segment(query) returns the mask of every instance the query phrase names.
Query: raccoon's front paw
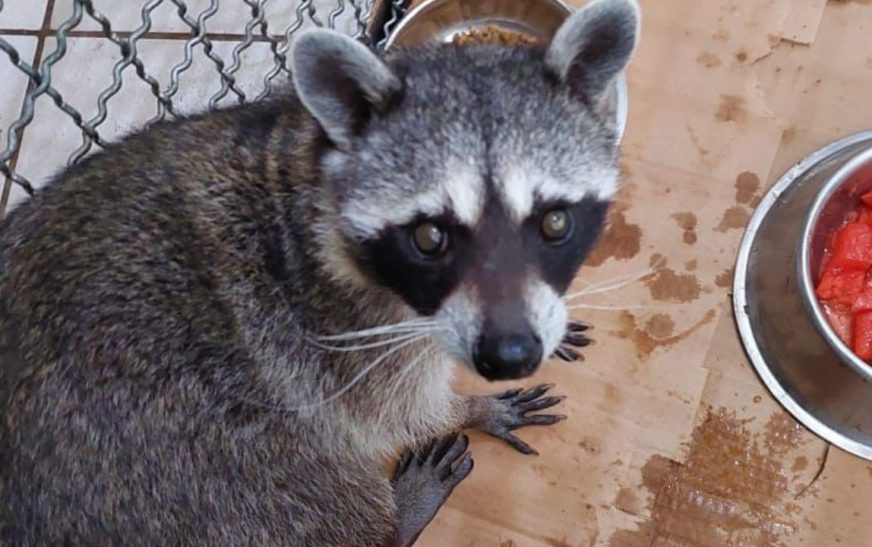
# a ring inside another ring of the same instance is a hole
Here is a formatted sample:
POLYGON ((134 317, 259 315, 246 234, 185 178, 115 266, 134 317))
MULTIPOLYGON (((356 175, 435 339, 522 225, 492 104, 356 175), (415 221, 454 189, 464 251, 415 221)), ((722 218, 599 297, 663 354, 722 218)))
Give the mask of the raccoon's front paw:
POLYGON ((567 326, 567 331, 560 345, 553 355, 567 362, 584 361, 584 356, 572 348, 583 348, 593 343, 592 339, 588 337, 585 333, 594 327, 586 323, 578 321, 570 321, 567 326))
POLYGON ((482 399, 478 404, 484 403, 477 413, 472 425, 478 429, 490 435, 503 440, 523 454, 537 455, 538 452, 511 432, 517 429, 528 426, 549 426, 566 419, 564 414, 529 414, 536 411, 553 407, 564 400, 566 396, 543 396, 546 392, 553 388, 554 384, 543 384, 526 390, 516 389, 482 399))
POLYGON ((474 464, 471 454, 467 450, 469 442, 467 436, 462 434, 454 434, 443 439, 435 441, 416 453, 408 450, 402 456, 391 480, 398 514, 398 527, 393 545, 411 545, 434 516, 456 486, 470 474, 474 464))

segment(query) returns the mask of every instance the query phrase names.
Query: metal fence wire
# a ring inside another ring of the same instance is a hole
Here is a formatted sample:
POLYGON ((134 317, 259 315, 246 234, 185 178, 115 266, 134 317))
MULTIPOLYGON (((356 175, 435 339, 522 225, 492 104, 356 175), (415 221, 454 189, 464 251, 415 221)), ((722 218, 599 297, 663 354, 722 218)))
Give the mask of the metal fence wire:
MULTIPOLYGON (((409 0, 46 0, 41 27, 28 29, 16 28, 17 11, 38 0, 0 0, 0 51, 0 65, 8 60, 15 70, 0 66, 2 79, 26 76, 23 96, 15 115, 0 116, 0 154, 0 219, 11 203, 33 195, 49 174, 74 163, 124 133, 179 115, 265 98, 288 71, 287 55, 294 36, 303 28, 321 26, 338 29, 376 47, 383 47, 388 35, 406 10, 409 0), (56 110, 42 117, 57 129, 71 121, 76 130, 42 129, 53 149, 73 149, 59 165, 41 166, 34 177, 21 164, 22 145, 31 147, 29 129, 43 109, 56 110), (89 42, 89 52, 111 49, 111 62, 103 67, 106 74, 90 77, 91 56, 71 53, 77 42, 89 42), (137 101, 123 95, 122 87, 144 84, 150 93, 136 95, 137 101), (14 45, 15 39, 35 42, 32 53, 14 45), (57 71, 66 62, 81 64, 64 67, 68 76, 58 83, 57 71), (174 44, 177 58, 167 59, 166 50, 174 44), (135 106, 138 114, 131 116, 125 112, 135 106)), ((0 80, 0 99, 7 100, 14 94, 0 80)))

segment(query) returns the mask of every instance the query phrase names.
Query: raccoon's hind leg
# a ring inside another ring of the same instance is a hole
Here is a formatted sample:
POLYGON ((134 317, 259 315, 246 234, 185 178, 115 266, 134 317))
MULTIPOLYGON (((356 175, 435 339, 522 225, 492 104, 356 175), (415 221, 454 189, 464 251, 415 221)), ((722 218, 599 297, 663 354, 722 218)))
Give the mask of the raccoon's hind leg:
POLYGON ((413 544, 457 485, 468 476, 473 467, 473 461, 468 451, 468 438, 462 434, 455 434, 431 443, 417 452, 407 451, 402 456, 392 479, 397 510, 397 531, 391 547, 405 547, 413 544))
POLYGON ((531 414, 534 412, 553 407, 564 400, 565 396, 544 396, 546 392, 553 388, 553 384, 543 384, 526 390, 515 389, 491 396, 472 396, 464 398, 466 406, 466 418, 464 426, 474 428, 505 441, 517 450, 525 454, 539 454, 536 450, 511 432, 517 429, 528 426, 549 426, 566 419, 564 414, 531 414))

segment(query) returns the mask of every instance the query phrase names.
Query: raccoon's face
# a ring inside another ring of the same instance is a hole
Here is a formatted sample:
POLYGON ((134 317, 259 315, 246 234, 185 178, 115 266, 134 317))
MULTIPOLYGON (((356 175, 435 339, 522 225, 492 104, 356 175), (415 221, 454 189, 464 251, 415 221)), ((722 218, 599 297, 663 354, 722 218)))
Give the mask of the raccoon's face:
POLYGON ((334 147, 321 158, 325 178, 330 182, 344 248, 362 278, 388 288, 419 314, 432 318, 438 326, 434 336, 446 352, 491 380, 530 376, 559 345, 566 330, 567 313, 562 297, 603 228, 608 204, 617 187, 615 136, 606 99, 615 78, 626 65, 636 41, 639 11, 633 0, 596 0, 570 18, 547 49, 447 46, 404 52, 383 62, 358 43, 328 31, 311 31, 299 37, 293 54, 295 81, 301 100, 321 124, 334 147))

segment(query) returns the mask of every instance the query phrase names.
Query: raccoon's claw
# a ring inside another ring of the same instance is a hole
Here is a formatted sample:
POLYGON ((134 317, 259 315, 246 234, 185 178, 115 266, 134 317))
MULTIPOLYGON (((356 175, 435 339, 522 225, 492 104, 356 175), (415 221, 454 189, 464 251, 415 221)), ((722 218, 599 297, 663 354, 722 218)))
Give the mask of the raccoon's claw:
POLYGON ((588 323, 580 321, 570 321, 567 325, 567 331, 571 333, 583 332, 588 330, 592 330, 593 326, 588 323))
POLYGON ((567 331, 561 343, 561 346, 555 351, 554 356, 567 362, 584 361, 583 355, 572 349, 586 347, 595 342, 583 333, 593 328, 592 325, 583 322, 575 321, 570 321, 567 326, 567 331))
POLYGON ((432 519, 457 485, 467 477, 472 470, 474 463, 470 454, 467 450, 469 443, 468 436, 461 434, 455 434, 432 442, 422 449, 416 452, 408 450, 402 455, 391 480, 393 486, 398 519, 398 528, 392 545, 408 546, 412 544, 421 532, 432 519))
POLYGON ((543 384, 526 390, 514 389, 487 398, 489 402, 485 416, 479 417, 474 425, 482 431, 492 436, 503 440, 523 454, 537 455, 538 452, 511 432, 517 429, 528 426, 545 426, 552 425, 566 419, 566 415, 536 414, 529 413, 553 407, 564 400, 565 396, 544 396, 547 391, 553 388, 553 384, 543 384))
POLYGON ((569 348, 565 347, 559 347, 555 351, 554 356, 568 362, 584 361, 583 355, 569 348))
POLYGON ((582 334, 572 333, 567 333, 562 342, 565 345, 576 347, 586 347, 592 344, 593 340, 582 334))

